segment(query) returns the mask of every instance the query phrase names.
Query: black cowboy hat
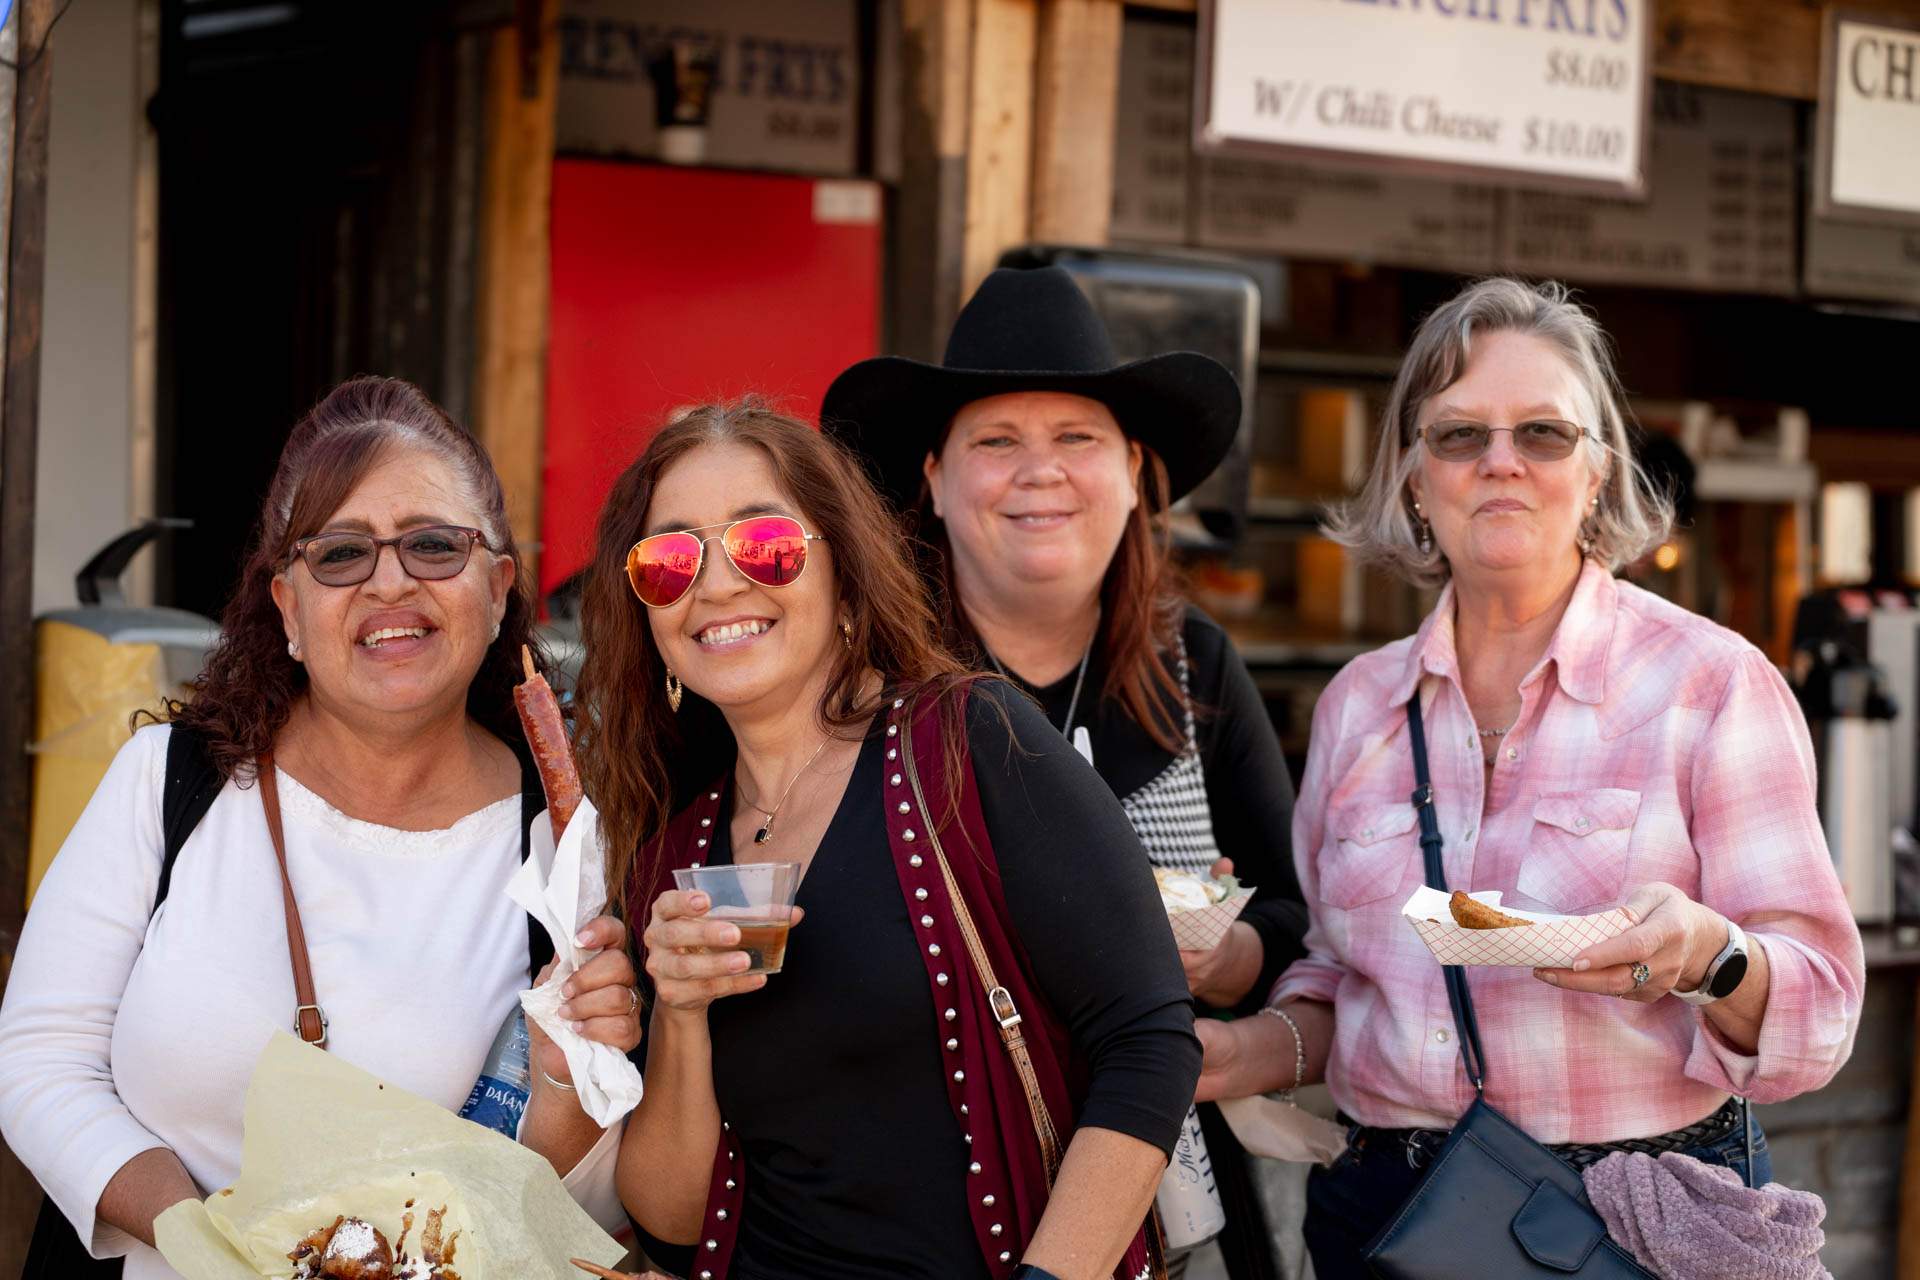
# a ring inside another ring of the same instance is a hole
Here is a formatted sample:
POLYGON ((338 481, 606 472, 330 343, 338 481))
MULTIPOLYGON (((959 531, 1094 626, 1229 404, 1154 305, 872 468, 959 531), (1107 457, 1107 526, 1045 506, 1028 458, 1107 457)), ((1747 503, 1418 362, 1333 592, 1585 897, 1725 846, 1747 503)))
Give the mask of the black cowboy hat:
POLYGON ((988 276, 958 316, 940 365, 891 356, 863 360, 842 372, 824 395, 820 426, 862 455, 881 489, 905 510, 913 507, 921 490, 923 461, 955 414, 971 401, 1017 391, 1061 391, 1106 404, 1127 436, 1155 450, 1167 468, 1173 501, 1204 480, 1229 451, 1241 422, 1242 400, 1233 375, 1217 361, 1192 351, 1170 352, 1120 365, 1107 331, 1093 305, 1065 269, 1049 266, 1030 270, 997 269, 988 276))

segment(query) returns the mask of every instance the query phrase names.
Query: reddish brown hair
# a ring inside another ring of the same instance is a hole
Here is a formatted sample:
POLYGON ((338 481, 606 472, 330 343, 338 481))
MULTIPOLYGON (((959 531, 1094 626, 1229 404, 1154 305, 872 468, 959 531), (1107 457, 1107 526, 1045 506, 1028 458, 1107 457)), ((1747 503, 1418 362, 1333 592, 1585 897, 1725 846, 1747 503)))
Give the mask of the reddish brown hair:
POLYGON ((396 448, 417 448, 449 464, 462 487, 461 495, 480 522, 489 549, 514 561, 517 571, 500 628, 468 690, 467 709, 474 720, 511 745, 525 742, 510 691, 521 678, 520 647, 527 644, 539 660, 544 654, 535 636, 532 598, 507 519, 501 483, 484 448, 412 384, 395 379, 360 376, 336 387, 293 428, 276 467, 238 586, 222 617, 222 633, 185 704, 169 703, 167 719, 200 732, 222 777, 250 779, 254 760, 269 749, 307 685, 306 667, 289 657, 282 617, 270 591, 271 580, 289 563, 295 540, 318 532, 372 470, 396 448))
POLYGON ((577 688, 577 758, 584 788, 599 810, 608 857, 608 898, 623 916, 643 910, 664 883, 666 854, 656 837, 694 792, 732 765, 735 741, 719 710, 689 689, 677 714, 665 694, 665 667, 653 640, 646 609, 632 591, 625 572, 627 552, 643 536, 654 488, 670 466, 701 448, 729 444, 759 448, 809 531, 828 537, 841 605, 851 625, 850 645, 828 651, 833 667, 818 713, 829 729, 850 729, 874 718, 881 696, 864 688, 871 670, 910 700, 909 715, 936 699, 943 719, 948 793, 953 795, 966 748, 955 692, 971 677, 938 643, 930 605, 893 520, 856 461, 838 441, 752 401, 693 408, 665 427, 615 482, 601 514, 582 604, 582 642, 586 654, 577 688))
MULTIPOLYGON (((1152 448, 1140 443, 1142 459, 1137 489, 1139 499, 1131 512, 1101 587, 1102 614, 1097 639, 1106 674, 1100 693, 1103 699, 1112 699, 1163 748, 1178 756, 1185 748, 1184 711, 1204 711, 1187 696, 1168 661, 1177 652, 1186 609, 1185 583, 1171 556, 1171 533, 1164 516, 1170 487, 1164 463, 1152 448)), ((949 540, 944 523, 934 514, 929 489, 923 484, 916 522, 923 571, 936 593, 935 607, 945 643, 974 667, 986 663, 986 650, 959 603, 949 540)), ((934 446, 936 456, 945 447, 947 431, 934 446)))

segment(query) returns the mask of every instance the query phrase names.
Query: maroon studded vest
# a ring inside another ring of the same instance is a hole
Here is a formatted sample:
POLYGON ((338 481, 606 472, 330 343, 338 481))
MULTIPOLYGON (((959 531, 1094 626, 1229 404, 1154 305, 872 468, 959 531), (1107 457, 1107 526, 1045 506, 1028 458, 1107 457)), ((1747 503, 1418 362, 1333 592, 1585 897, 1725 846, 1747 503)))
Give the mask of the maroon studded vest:
MULTIPOLYGON (((990 1274, 1004 1278, 1016 1266, 1046 1207, 1049 1189, 1027 1095, 1002 1043, 992 1009, 974 972, 925 829, 928 820, 911 796, 900 754, 909 734, 923 784, 936 789, 946 770, 939 712, 933 704, 921 708, 909 729, 902 699, 888 707, 881 798, 896 875, 914 926, 937 1018, 926 1029, 941 1045, 949 1102, 968 1147, 969 1214, 990 1274)), ((994 971, 1024 1019, 1029 1053, 1057 1133, 1067 1137, 1088 1073, 1059 1020, 1043 999, 1007 910, 970 760, 962 761, 961 788, 953 817, 939 825, 941 843, 994 971)), ((727 1274, 744 1200, 745 1164, 730 1124, 724 1120, 692 1275, 699 1280, 718 1280, 727 1274)), ((701 866, 707 858, 710 830, 719 821, 720 786, 715 783, 672 819, 662 835, 670 866, 701 866)), ((1115 1280, 1145 1280, 1154 1274, 1143 1226, 1114 1271, 1115 1280)), ((954 714, 963 716, 966 691, 960 690, 954 714)))

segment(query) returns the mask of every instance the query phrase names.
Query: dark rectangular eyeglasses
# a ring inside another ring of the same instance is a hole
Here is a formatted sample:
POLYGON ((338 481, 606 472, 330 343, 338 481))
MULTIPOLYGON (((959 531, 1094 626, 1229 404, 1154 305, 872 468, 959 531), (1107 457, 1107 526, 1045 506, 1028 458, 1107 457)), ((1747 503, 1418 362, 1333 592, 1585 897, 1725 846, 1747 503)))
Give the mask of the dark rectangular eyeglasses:
POLYGON ((295 541, 292 554, 304 560, 315 580, 324 585, 342 587, 360 584, 373 577, 381 548, 393 547, 403 570, 416 580, 433 581, 455 577, 466 567, 475 544, 486 545, 482 530, 455 526, 433 526, 414 529, 390 538, 377 538, 369 534, 354 532, 325 532, 295 541))

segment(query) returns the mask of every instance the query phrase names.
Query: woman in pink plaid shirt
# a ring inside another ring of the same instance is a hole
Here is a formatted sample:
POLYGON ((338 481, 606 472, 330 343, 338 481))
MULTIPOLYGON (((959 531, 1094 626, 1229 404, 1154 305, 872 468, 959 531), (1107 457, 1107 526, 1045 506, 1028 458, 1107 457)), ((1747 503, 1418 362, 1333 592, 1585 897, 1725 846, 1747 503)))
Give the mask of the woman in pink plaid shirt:
MULTIPOLYGON (((1400 913, 1423 878, 1406 703, 1420 696, 1448 888, 1503 891, 1507 905, 1579 915, 1625 905, 1637 925, 1588 949, 1567 969, 1475 968, 1470 975, 1487 1062, 1487 1101, 1579 1166, 1632 1139, 1639 1150, 1677 1150, 1746 1172, 1748 1145, 1737 1096, 1769 1103, 1824 1085, 1848 1056, 1861 1008, 1862 948, 1818 824, 1812 746, 1801 714, 1779 672, 1745 639, 1612 576, 1665 539, 1671 511, 1634 462, 1604 333, 1560 288, 1492 278, 1469 287, 1420 325, 1391 395, 1373 471, 1359 497, 1333 516, 1330 533, 1364 559, 1442 594, 1418 633, 1353 661, 1320 698, 1293 827, 1293 849, 1312 916, 1306 955, 1282 976, 1262 1017, 1200 1026, 1207 1057, 1200 1097, 1237 1097, 1326 1079, 1351 1131, 1347 1150, 1310 1180, 1306 1238, 1320 1277, 1370 1274, 1361 1254, 1419 1181, 1427 1159, 1471 1101, 1441 969, 1400 913)), ((1756 1185, 1771 1178, 1762 1138, 1751 1157, 1756 1185)))

